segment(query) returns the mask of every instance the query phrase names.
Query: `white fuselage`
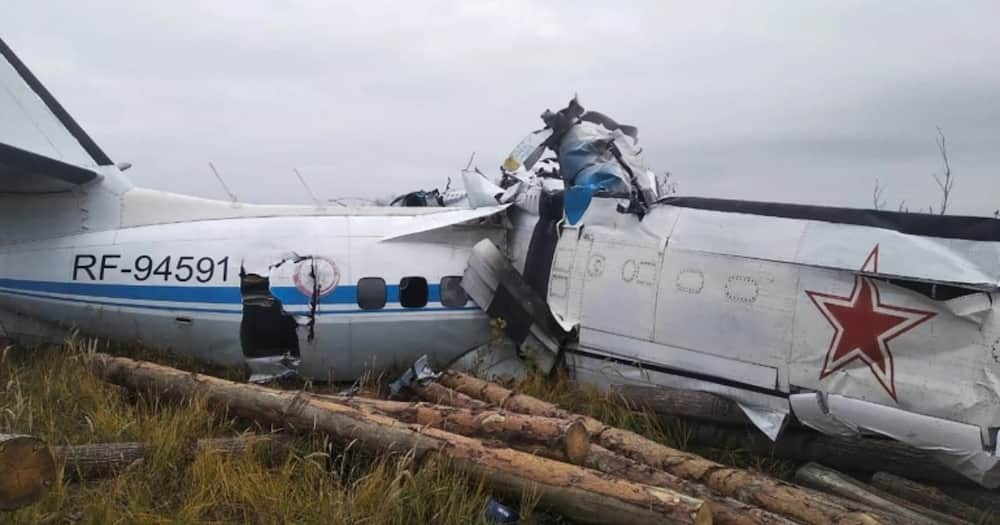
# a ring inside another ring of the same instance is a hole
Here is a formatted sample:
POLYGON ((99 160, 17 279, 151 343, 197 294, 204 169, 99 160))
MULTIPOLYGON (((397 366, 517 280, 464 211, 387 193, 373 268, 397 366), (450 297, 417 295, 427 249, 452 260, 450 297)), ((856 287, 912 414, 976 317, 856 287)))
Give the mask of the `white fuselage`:
POLYGON ((617 212, 615 200, 595 199, 580 225, 561 231, 548 286, 547 302, 560 324, 578 328, 578 340, 567 349, 567 359, 579 378, 599 384, 635 384, 710 391, 738 401, 760 420, 773 416, 775 436, 790 411, 803 423, 832 434, 855 435, 862 429, 941 453, 942 460, 990 487, 1000 483, 996 430, 1000 424, 1000 404, 997 396, 1000 374, 1000 295, 996 290, 1000 244, 996 241, 909 235, 885 228, 665 205, 655 207, 642 219, 617 212), (945 298, 927 295, 946 290, 949 281, 966 284, 945 298))
MULTIPOLYGON (((426 352, 441 367, 489 338, 488 319, 471 301, 441 298, 441 279, 461 276, 472 244, 499 231, 495 227, 450 226, 387 240, 387 236, 434 218, 430 210, 364 209, 355 213, 336 208, 331 214, 297 215, 255 217, 251 206, 230 213, 252 216, 231 218, 211 217, 201 220, 172 222, 169 215, 160 213, 162 224, 128 226, 101 232, 65 235, 38 241, 11 243, 0 247, 0 308, 13 314, 121 341, 137 341, 226 365, 243 363, 248 327, 241 333, 245 310, 240 274, 254 274, 268 279, 268 289, 284 311, 295 320, 302 375, 318 379, 353 380, 366 371, 407 364, 426 352), (359 279, 368 278, 369 292, 384 280, 384 304, 359 305, 357 287, 359 279), (322 261, 323 274, 313 309, 310 275, 312 260, 322 261), (427 287, 411 286, 409 304, 400 297, 400 282, 405 278, 427 287)), ((159 201, 153 193, 141 189, 143 201, 197 205, 199 200, 164 194, 159 201)), ((224 210, 231 205, 206 200, 199 210, 224 210)), ((16 332, 15 323, 8 321, 5 331, 16 332)), ((263 328, 250 326, 250 334, 263 328)), ((185 216, 200 215, 188 209, 185 216)))

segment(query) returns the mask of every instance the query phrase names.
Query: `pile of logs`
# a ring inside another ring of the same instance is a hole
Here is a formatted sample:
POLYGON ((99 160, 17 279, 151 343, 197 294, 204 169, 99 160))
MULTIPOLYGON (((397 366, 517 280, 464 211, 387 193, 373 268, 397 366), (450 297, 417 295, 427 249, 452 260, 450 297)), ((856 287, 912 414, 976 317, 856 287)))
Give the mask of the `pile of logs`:
MULTIPOLYGON (((446 371, 437 381, 410 386, 420 401, 404 402, 353 396, 335 396, 280 390, 191 373, 151 363, 100 354, 82 356, 88 367, 101 379, 128 389, 169 398, 185 399, 198 396, 223 417, 237 416, 296 432, 322 432, 339 441, 353 441, 372 450, 410 452, 419 460, 436 455, 453 467, 487 483, 493 490, 518 496, 528 488, 539 496, 539 505, 578 523, 635 524, 653 523, 763 525, 794 524, 975 523, 977 511, 941 493, 930 494, 923 486, 886 474, 876 476, 869 485, 811 463, 798 471, 795 485, 761 473, 723 465, 694 454, 674 449, 639 435, 566 410, 546 402, 458 372, 446 371), (924 508, 931 503, 938 511, 924 508)), ((79 478, 102 475, 139 463, 148 451, 142 443, 62 448, 51 452, 38 464, 55 461, 79 478)), ((40 472, 37 482, 21 475, 12 484, 0 468, 0 509, 5 503, 24 504, 32 488, 53 478, 40 467, 20 467, 19 472, 40 472)), ((246 437, 225 443, 203 440, 193 447, 239 454, 247 449, 246 437)), ((269 442, 280 448, 282 438, 268 437, 269 442)), ((7 459, 0 453, 0 467, 7 459)))
POLYGON ((744 450, 758 455, 790 460, 797 463, 820 462, 827 466, 869 476, 881 471, 923 482, 960 485, 967 483, 964 477, 949 468, 945 468, 928 453, 892 440, 872 438, 848 438, 829 436, 806 429, 786 429, 777 442, 773 442, 755 428, 739 406, 734 402, 711 393, 655 387, 623 385, 615 387, 615 394, 633 406, 645 409, 661 418, 665 425, 675 424, 678 417, 684 421, 685 432, 691 443, 719 448, 744 450))

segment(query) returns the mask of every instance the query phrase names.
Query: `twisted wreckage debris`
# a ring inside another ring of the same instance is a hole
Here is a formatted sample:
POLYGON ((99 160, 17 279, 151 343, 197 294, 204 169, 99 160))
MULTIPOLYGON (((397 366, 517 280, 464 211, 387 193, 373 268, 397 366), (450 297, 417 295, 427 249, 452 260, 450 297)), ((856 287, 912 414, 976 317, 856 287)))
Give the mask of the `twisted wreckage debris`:
MULTIPOLYGON (((412 451, 418 459, 439 456, 455 468, 480 478, 499 492, 518 495, 528 487, 540 495, 540 505, 579 523, 658 523, 758 525, 912 523, 915 515, 928 522, 941 517, 917 506, 898 504, 899 495, 881 499, 858 496, 872 489, 856 481, 854 490, 832 495, 775 479, 765 474, 722 465, 695 454, 676 450, 635 434, 484 380, 450 370, 440 374, 421 374, 402 387, 424 401, 405 402, 348 395, 326 395, 281 390, 186 372, 157 364, 101 354, 86 354, 81 358, 100 379, 129 389, 175 399, 199 396, 223 417, 239 416, 294 432, 322 432, 337 440, 353 440, 372 450, 412 451)), ((11 509, 37 500, 54 477, 56 462, 80 478, 109 475, 141 462, 148 449, 141 444, 110 444, 60 448, 52 451, 37 439, 28 442, 50 468, 20 468, 15 479, 8 468, 0 472, 0 503, 11 509)), ((260 442, 280 455, 285 442, 281 435, 197 441, 191 449, 239 454, 260 442)), ((4 448, 0 445, 0 460, 11 461, 4 448)), ((957 513, 947 523, 966 523, 957 513)), ((939 510, 964 509, 957 504, 939 510)))

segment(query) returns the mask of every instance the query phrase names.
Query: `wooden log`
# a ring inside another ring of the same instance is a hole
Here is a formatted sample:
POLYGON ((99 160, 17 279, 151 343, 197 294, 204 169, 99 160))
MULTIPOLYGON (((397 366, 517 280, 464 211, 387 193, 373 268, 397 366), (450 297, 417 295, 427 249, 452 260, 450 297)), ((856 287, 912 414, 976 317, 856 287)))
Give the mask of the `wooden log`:
POLYGON ((973 523, 979 522, 984 513, 976 508, 949 496, 938 488, 922 484, 885 472, 878 472, 872 476, 871 485, 874 487, 922 506, 931 508, 973 523))
POLYGON ((967 479, 935 460, 929 453, 889 439, 865 438, 844 438, 825 435, 806 429, 783 433, 777 441, 773 442, 755 428, 747 427, 741 428, 697 422, 687 420, 684 425, 686 435, 696 444, 717 448, 746 450, 755 454, 801 462, 817 462, 844 471, 866 473, 885 471, 911 479, 938 483, 969 484, 967 479))
POLYGON ((424 400, 432 403, 457 407, 473 409, 477 408, 481 409, 489 406, 488 404, 446 387, 436 382, 430 382, 426 384, 422 384, 415 382, 410 385, 410 389, 419 397, 424 400))
POLYGON ((744 425, 751 423, 742 410, 735 402, 712 393, 652 386, 634 385, 613 385, 612 391, 634 407, 643 408, 662 417, 682 417, 725 424, 744 425))
POLYGON ((182 371, 150 363, 98 354, 86 354, 81 358, 97 376, 111 383, 160 396, 181 398, 202 397, 210 409, 229 417, 233 415, 299 430, 323 432, 339 440, 354 440, 370 449, 408 451, 420 459, 436 454, 453 467, 485 482, 499 491, 519 495, 529 488, 539 495, 541 505, 580 523, 648 523, 709 524, 712 520, 710 506, 701 500, 670 490, 607 477, 589 469, 537 457, 504 447, 489 446, 479 440, 420 425, 407 424, 386 416, 366 412, 344 404, 312 397, 307 394, 275 390, 182 371))
POLYGON ((894 498, 857 480, 817 463, 808 463, 797 470, 795 476, 796 481, 810 487, 853 500, 868 506, 885 515, 894 517, 900 524, 925 525, 945 524, 960 525, 968 525, 962 520, 943 515, 928 509, 912 505, 904 505, 894 498))
POLYGON ((55 481, 57 472, 54 456, 49 446, 41 439, 33 436, 0 434, 0 510, 12 510, 33 504, 43 498, 55 481))
MULTIPOLYGON (((988 513, 1000 517, 1000 490, 993 489, 993 490, 981 487, 968 485, 950 485, 944 484, 935 486, 949 496, 969 505, 981 510, 984 515, 988 513)), ((1000 519, 994 520, 1000 524, 1000 519)))
POLYGON ((605 429, 605 425, 596 419, 572 413, 553 404, 524 394, 520 394, 496 384, 464 373, 452 370, 445 370, 439 379, 442 385, 464 395, 483 401, 491 405, 514 412, 530 415, 566 419, 574 419, 582 421, 593 437, 605 429))
POLYGON ((363 410, 371 410, 405 422, 428 426, 463 435, 537 444, 558 448, 570 463, 581 464, 589 453, 591 444, 589 434, 581 422, 564 419, 533 416, 489 408, 470 409, 419 403, 408 403, 366 398, 329 398, 324 395, 324 399, 345 403, 363 410))
MULTIPOLYGON (((54 447, 54 453, 59 463, 63 465, 64 477, 78 481, 113 476, 139 461, 144 460, 154 449, 153 444, 138 442, 118 442, 54 447)), ((285 456, 290 438, 282 433, 270 435, 250 435, 228 438, 212 438, 195 440, 185 455, 191 458, 198 454, 219 454, 229 456, 241 456, 249 452, 259 452, 267 462, 275 463, 285 456)))
MULTIPOLYGON (((591 450, 583 463, 586 467, 632 481, 649 485, 668 488, 692 495, 711 503, 713 513, 714 523, 721 525, 796 525, 796 522, 765 510, 718 494, 705 486, 679 478, 666 472, 635 461, 598 445, 592 445, 591 450)), ((564 456, 559 450, 543 447, 518 445, 515 447, 527 452, 560 461, 566 461, 564 456)))
POLYGON ((822 525, 872 524, 881 522, 876 516, 859 508, 854 508, 832 500, 823 494, 778 480, 763 474, 726 466, 696 455, 671 448, 634 433, 606 425, 593 418, 570 413, 552 404, 527 395, 515 393, 498 385, 458 372, 450 370, 442 374, 440 380, 445 386, 512 411, 533 415, 581 420, 593 437, 594 442, 604 447, 683 479, 706 485, 718 493, 804 523, 822 525))

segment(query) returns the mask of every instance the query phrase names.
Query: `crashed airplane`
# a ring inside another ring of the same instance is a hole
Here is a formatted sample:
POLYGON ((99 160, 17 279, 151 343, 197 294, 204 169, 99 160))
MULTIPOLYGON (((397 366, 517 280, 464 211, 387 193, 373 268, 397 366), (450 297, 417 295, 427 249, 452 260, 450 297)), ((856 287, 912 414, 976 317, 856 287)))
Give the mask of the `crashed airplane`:
POLYGON ((709 391, 736 401, 756 425, 774 440, 791 420, 833 435, 879 434, 934 453, 946 464, 987 487, 1000 486, 1000 325, 996 301, 1000 287, 1000 220, 660 195, 654 174, 643 162, 636 129, 572 102, 564 109, 543 114, 545 128, 529 135, 507 159, 496 182, 471 169, 463 172, 464 196, 416 191, 383 208, 255 205, 204 199, 138 188, 72 118, 4 42, 0 43, 0 196, 0 335, 25 340, 60 338, 71 328, 120 341, 140 341, 217 363, 247 365, 256 381, 288 374, 323 380, 353 380, 364 372, 408 364, 426 353, 435 366, 446 366, 489 342, 491 317, 498 317, 519 352, 544 368, 567 366, 579 379, 600 385, 633 384, 709 391))

